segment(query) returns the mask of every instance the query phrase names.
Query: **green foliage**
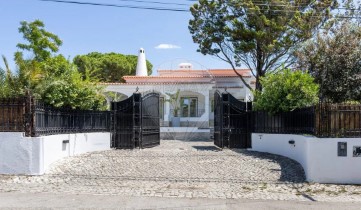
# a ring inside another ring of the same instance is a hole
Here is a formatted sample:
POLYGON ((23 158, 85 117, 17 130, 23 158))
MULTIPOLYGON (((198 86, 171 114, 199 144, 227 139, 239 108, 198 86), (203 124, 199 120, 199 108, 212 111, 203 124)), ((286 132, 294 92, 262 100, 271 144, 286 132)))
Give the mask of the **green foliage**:
POLYGON ((8 90, 6 82, 7 82, 6 78, 6 74, 4 70, 0 68, 0 98, 7 98, 9 93, 8 94, 8 90))
POLYGON ((46 79, 44 79, 39 82, 34 90, 34 94, 37 97, 42 99, 45 103, 50 104, 56 107, 66 107, 74 109, 92 110, 103 109, 105 108, 104 103, 104 97, 102 93, 102 89, 87 79, 84 80, 74 64, 65 59, 61 54, 55 57, 49 58, 40 64, 41 70, 46 79))
MULTIPOLYGON (((103 53, 93 52, 86 55, 79 55, 74 58, 74 64, 78 66, 79 71, 84 75, 88 75, 94 80, 102 82, 122 82, 122 77, 128 75, 135 75, 136 68, 137 62, 137 56, 131 55, 126 55, 115 53, 103 53)), ((149 76, 152 72, 152 64, 147 60, 147 67, 149 76)))
POLYGON ((347 21, 344 21, 343 23, 332 29, 326 33, 318 34, 318 36, 303 46, 296 54, 298 58, 298 68, 309 71, 315 78, 317 83, 320 84, 320 89, 321 97, 336 103, 348 101, 352 100, 361 102, 361 26, 347 21))
POLYGON ((23 34, 23 38, 29 42, 29 44, 24 44, 20 43, 16 46, 20 49, 30 51, 34 54, 34 59, 37 61, 42 61, 50 57, 52 52, 57 52, 62 44, 62 41, 58 37, 58 36, 52 33, 45 30, 44 28, 45 26, 43 22, 39 20, 34 21, 29 23, 25 21, 22 21, 19 30, 20 33, 23 34))
POLYGON ((319 87, 314 81, 313 77, 306 73, 299 71, 292 71, 288 69, 278 71, 277 73, 267 73, 266 76, 261 78, 261 83, 263 87, 263 91, 255 91, 255 97, 254 106, 256 110, 263 110, 268 112, 272 114, 289 111, 299 108, 310 106, 316 104, 318 101, 318 95, 319 87))
MULTIPOLYGON (((278 68, 284 64, 288 65, 292 64, 292 52, 299 44, 312 37, 314 31, 322 25, 326 27, 325 23, 332 16, 330 12, 337 4, 337 0, 301 1, 275 0, 199 0, 199 3, 195 4, 191 7, 191 12, 194 18, 189 21, 189 29, 194 42, 198 44, 198 51, 205 55, 213 55, 230 64, 234 70, 239 66, 244 65, 251 69, 256 79, 256 89, 261 91, 262 87, 259 79, 268 72, 278 68)), ((239 75, 245 85, 250 89, 251 88, 245 81, 241 75, 239 75)))
POLYGON ((111 100, 109 101, 116 102, 122 101, 128 98, 126 95, 116 92, 107 91, 109 92, 105 92, 106 97, 109 99, 111 100))
POLYGON ((46 31, 42 22, 37 20, 31 23, 21 22, 22 27, 18 30, 23 34, 25 39, 29 41, 30 45, 21 44, 17 44, 20 49, 32 51, 35 59, 24 59, 22 52, 15 52, 15 62, 17 66, 17 70, 14 75, 8 67, 7 60, 3 57, 6 70, 0 69, 0 97, 14 97, 23 96, 30 93, 47 104, 57 107, 65 107, 74 109, 93 110, 105 109, 105 98, 102 92, 104 90, 92 82, 85 76, 78 72, 77 67, 61 55, 52 55, 51 53, 57 51, 61 43, 57 36, 46 31))
POLYGON ((0 69, 0 97, 3 98, 9 98, 18 97, 24 95, 24 91, 21 88, 22 84, 20 83, 19 76, 18 74, 14 75, 10 69, 7 60, 5 56, 2 56, 3 61, 5 66, 5 70, 1 68, 0 69))

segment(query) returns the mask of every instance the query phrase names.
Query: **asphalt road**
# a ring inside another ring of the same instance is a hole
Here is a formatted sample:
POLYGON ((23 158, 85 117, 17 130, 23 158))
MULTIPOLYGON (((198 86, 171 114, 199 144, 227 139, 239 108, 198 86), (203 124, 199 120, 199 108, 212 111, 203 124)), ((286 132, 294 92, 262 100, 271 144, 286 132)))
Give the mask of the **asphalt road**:
POLYGON ((248 209, 252 210, 261 209, 275 209, 279 210, 302 209, 310 210, 315 209, 319 210, 344 209, 350 210, 357 209, 361 209, 361 203, 341 202, 320 202, 284 201, 238 199, 237 200, 229 199, 210 199, 194 198, 190 199, 182 198, 168 198, 146 197, 131 197, 100 195, 89 195, 83 194, 73 195, 63 194, 35 193, 27 193, 9 192, 7 193, 0 193, 0 209, 185 209, 190 210, 209 209, 248 209))

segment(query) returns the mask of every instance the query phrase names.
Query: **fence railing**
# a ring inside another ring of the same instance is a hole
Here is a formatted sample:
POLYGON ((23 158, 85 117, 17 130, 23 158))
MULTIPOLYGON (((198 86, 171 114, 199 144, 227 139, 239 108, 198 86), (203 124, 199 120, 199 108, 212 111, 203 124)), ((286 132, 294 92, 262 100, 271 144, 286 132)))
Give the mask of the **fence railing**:
POLYGON ((313 106, 308 108, 297 109, 290 112, 285 112, 274 115, 270 115, 269 113, 261 111, 255 111, 252 113, 253 127, 254 132, 261 133, 270 133, 293 134, 315 134, 315 110, 313 106))
POLYGON ((33 107, 34 113, 34 119, 32 132, 32 136, 50 135, 68 133, 76 133, 99 132, 110 132, 110 118, 111 116, 110 111, 96 111, 78 110, 66 109, 54 108, 46 105, 36 100, 33 107))
POLYGON ((315 119, 316 125, 316 135, 322 137, 361 137, 361 105, 337 104, 320 104, 317 108, 316 121, 315 119))
MULTIPOLYGON (((21 98, 0 98, 0 132, 24 132, 28 136, 34 136, 60 134, 67 133, 95 132, 109 132, 111 125, 111 112, 107 111, 87 111, 55 108, 34 100, 30 97, 23 97, 21 98)), ((361 105, 333 104, 324 103, 313 107, 305 108, 273 115, 260 111, 252 111, 251 126, 253 132, 262 133, 304 134, 314 135, 320 137, 361 137, 361 105)), ((197 112, 197 116, 201 116, 205 111, 200 109, 197 112)))
POLYGON ((76 110, 59 108, 55 108, 51 106, 47 106, 43 103, 35 100, 31 97, 22 97, 24 98, 8 99, 0 99, 0 132, 25 132, 25 136, 35 136, 48 135, 72 133, 101 132, 110 132, 111 115, 111 111, 96 111, 76 110))
POLYGON ((253 111, 252 116, 253 132, 262 133, 271 133, 294 134, 308 134, 320 137, 361 137, 361 105, 335 104, 323 103, 313 107, 299 109, 289 112, 285 112, 274 115, 271 115, 265 112, 259 111, 253 111))
POLYGON ((24 131, 25 127, 25 118, 26 98, 0 98, 0 131, 3 132, 19 132, 24 131))

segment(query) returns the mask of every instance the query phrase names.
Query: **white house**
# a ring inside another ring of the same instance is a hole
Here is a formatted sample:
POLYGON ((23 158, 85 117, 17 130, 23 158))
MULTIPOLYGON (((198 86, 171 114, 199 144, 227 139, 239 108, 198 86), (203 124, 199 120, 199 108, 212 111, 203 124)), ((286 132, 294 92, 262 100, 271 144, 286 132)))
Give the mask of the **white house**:
MULTIPOLYGON (((192 64, 188 63, 183 63, 179 64, 178 69, 166 70, 158 70, 156 76, 151 76, 147 75, 146 62, 144 49, 140 49, 139 54, 136 72, 136 76, 124 76, 125 83, 106 83, 106 91, 116 93, 119 101, 132 95, 137 90, 142 93, 153 92, 151 91, 159 92, 161 96, 160 101, 160 110, 161 126, 167 127, 172 126, 173 111, 174 107, 168 102, 169 96, 167 93, 176 93, 179 89, 180 93, 178 99, 180 122, 179 127, 184 127, 193 129, 198 128, 206 129, 212 127, 214 114, 213 105, 213 98, 216 90, 222 92, 226 91, 230 93, 238 99, 245 100, 252 97, 251 93, 244 85, 233 69, 217 69, 197 70, 192 68, 192 64)), ((240 73, 251 86, 255 86, 255 79, 249 69, 236 69, 240 73)))

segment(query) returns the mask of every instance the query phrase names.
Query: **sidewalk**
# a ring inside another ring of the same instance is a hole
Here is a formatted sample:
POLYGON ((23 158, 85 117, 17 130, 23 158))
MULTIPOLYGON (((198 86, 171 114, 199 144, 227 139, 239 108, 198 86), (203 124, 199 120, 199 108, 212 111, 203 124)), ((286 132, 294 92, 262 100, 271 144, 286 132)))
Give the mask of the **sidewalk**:
POLYGON ((168 198, 146 197, 132 197, 116 196, 94 195, 74 195, 60 194, 38 193, 18 193, 11 192, 7 193, 0 193, 0 209, 72 209, 172 209, 203 210, 242 209, 248 210, 276 209, 280 210, 299 209, 305 209, 309 210, 316 209, 318 210, 345 209, 351 210, 360 208, 361 203, 312 202, 290 201, 273 201, 241 199, 234 200, 230 199, 214 199, 194 198, 190 199, 184 198, 168 198))

